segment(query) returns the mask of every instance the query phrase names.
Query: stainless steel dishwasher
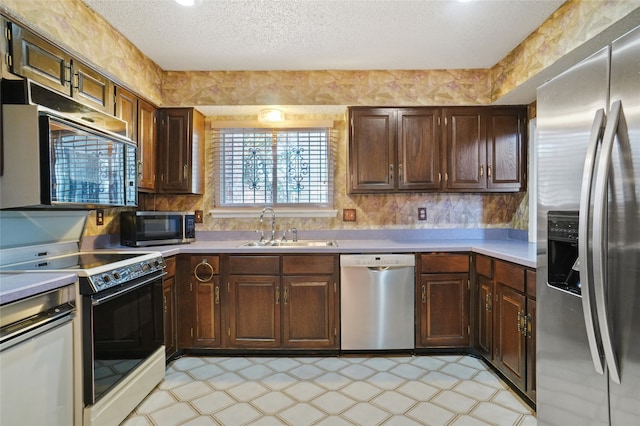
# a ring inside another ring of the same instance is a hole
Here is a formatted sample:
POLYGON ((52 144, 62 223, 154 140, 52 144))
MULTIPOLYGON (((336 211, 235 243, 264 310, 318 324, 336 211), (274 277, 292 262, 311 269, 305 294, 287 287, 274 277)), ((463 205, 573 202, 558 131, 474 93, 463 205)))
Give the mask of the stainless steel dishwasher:
POLYGON ((415 256, 410 254, 359 254, 359 255, 340 255, 341 281, 341 350, 405 350, 414 348, 414 312, 415 308, 414 299, 415 288, 414 283, 415 256))

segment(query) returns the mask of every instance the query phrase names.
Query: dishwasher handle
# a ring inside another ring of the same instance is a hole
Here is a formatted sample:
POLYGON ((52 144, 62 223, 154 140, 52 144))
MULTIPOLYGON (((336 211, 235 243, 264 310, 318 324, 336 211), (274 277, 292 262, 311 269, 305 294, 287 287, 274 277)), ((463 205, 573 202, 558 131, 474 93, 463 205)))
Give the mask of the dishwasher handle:
POLYGON ((20 343, 30 339, 70 321, 75 310, 74 306, 70 304, 66 304, 57 307, 49 312, 41 314, 20 322, 14 326, 9 326, 4 328, 0 337, 0 352, 1 352, 20 343))

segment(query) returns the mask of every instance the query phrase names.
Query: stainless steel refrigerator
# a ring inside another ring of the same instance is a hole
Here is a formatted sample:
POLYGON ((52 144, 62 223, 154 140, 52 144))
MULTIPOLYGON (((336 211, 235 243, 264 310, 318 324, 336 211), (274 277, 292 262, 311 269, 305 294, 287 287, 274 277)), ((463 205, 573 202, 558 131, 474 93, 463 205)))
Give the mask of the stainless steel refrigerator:
POLYGON ((537 219, 538 246, 537 267, 537 405, 538 425, 640 425, 640 31, 639 27, 539 88, 537 100, 538 146, 536 152, 538 164, 537 219))

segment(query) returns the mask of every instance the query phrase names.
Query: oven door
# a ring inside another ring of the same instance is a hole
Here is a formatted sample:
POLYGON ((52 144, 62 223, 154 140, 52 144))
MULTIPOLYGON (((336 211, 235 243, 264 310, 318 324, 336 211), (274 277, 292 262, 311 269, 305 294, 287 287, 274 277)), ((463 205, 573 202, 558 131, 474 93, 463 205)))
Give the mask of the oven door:
POLYGON ((162 278, 165 272, 158 272, 138 279, 127 284, 92 295, 82 297, 83 311, 82 325, 83 332, 84 406, 93 404, 140 365, 163 345, 163 309, 162 278))

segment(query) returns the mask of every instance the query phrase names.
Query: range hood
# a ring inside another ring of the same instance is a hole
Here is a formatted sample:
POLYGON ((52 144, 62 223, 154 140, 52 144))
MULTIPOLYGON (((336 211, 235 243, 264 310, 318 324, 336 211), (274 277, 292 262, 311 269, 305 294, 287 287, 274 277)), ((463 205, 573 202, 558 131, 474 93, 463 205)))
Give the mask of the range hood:
POLYGON ((127 123, 121 119, 80 103, 72 98, 53 91, 29 79, 22 79, 16 80, 2 79, 2 104, 37 105, 56 112, 77 121, 98 129, 124 136, 127 136, 127 123))

